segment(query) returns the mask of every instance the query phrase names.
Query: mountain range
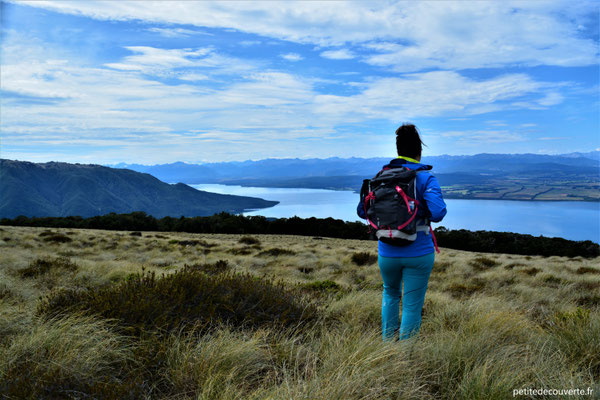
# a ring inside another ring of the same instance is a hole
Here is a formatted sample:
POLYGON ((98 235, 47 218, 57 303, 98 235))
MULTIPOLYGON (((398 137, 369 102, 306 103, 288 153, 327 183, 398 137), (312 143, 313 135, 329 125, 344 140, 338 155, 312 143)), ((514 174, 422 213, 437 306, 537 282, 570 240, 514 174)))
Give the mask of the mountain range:
POLYGON ((278 202, 249 197, 217 194, 198 190, 182 183, 173 185, 163 182, 149 174, 126 169, 119 169, 96 165, 71 164, 59 162, 37 163, 2 159, 0 163, 0 218, 13 218, 20 215, 41 217, 48 216, 78 216, 87 217, 106 214, 111 212, 122 213, 141 211, 158 218, 166 216, 208 216, 222 211, 237 213, 246 210, 275 206, 278 202))
MULTIPOLYGON (((422 163, 433 165, 433 173, 446 190, 447 198, 493 198, 528 200, 582 200, 595 201, 600 199, 600 150, 587 153, 575 153, 559 155, 517 154, 480 154, 468 156, 440 156, 424 157, 422 163)), ((167 182, 235 184, 245 186, 314 188, 358 191, 363 179, 372 177, 385 164, 389 162, 389 158, 334 158, 323 159, 268 159, 252 161, 189 164, 181 162, 146 166, 138 164, 118 164, 114 167, 124 167, 151 174, 167 182)))

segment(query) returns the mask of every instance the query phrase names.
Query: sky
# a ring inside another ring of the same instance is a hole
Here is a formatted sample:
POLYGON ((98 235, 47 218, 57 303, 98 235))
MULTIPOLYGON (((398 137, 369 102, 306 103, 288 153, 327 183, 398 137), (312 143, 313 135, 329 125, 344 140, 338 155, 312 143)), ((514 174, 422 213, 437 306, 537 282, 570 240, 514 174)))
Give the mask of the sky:
POLYGON ((2 2, 0 54, 0 158, 38 162, 55 161, 103 164, 127 163, 156 164, 182 161, 191 163, 252 160, 271 158, 388 157, 395 156, 395 129, 405 121, 416 124, 426 145, 424 155, 465 155, 483 153, 526 153, 557 154, 600 150, 599 1, 372 1, 368 2, 310 1, 198 1, 58 1, 2 2))

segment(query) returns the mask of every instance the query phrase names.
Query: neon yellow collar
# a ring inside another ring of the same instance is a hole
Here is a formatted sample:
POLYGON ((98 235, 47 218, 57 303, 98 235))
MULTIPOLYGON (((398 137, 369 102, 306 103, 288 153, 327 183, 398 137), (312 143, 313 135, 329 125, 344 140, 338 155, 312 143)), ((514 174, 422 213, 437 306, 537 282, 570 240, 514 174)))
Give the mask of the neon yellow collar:
POLYGON ((403 159, 412 163, 416 163, 419 164, 420 162, 414 159, 408 157, 402 156, 398 156, 397 158, 403 159))

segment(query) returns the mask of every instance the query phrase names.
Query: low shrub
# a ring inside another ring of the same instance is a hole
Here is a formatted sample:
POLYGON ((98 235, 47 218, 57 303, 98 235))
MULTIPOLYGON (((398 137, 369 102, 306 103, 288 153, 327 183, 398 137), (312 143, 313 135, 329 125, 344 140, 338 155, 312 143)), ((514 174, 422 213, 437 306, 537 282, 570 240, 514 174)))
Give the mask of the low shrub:
POLYGON ((475 279, 471 279, 467 282, 462 283, 454 282, 447 286, 446 291, 450 292, 452 296, 459 298, 469 297, 475 293, 481 291, 485 288, 486 284, 484 280, 477 278, 473 278, 475 279))
POLYGON ((244 236, 240 238, 239 243, 245 244, 248 245, 257 245, 261 243, 257 238, 250 236, 244 236))
POLYGON ((234 255, 247 255, 252 254, 253 250, 256 250, 256 246, 244 246, 246 247, 238 248, 233 248, 228 251, 230 253, 234 255))
POLYGON ((0 300, 7 298, 9 298, 13 296, 12 290, 3 283, 1 284, 0 285, 0 300))
POLYGON ((61 270, 69 272, 75 272, 78 270, 78 266, 72 262, 68 258, 62 257, 57 258, 48 260, 44 259, 37 259, 31 263, 26 268, 19 270, 19 275, 23 278, 30 278, 45 274, 53 270, 61 270))
POLYGON ((117 284, 80 291, 65 289, 53 291, 38 304, 37 314, 50 316, 78 311, 116 320, 125 333, 138 336, 147 331, 164 332, 193 327, 201 332, 211 330, 215 324, 224 323, 239 328, 258 328, 264 326, 294 327, 317 319, 317 307, 296 290, 286 288, 283 283, 254 277, 248 274, 238 274, 230 272, 220 273, 215 275, 204 273, 208 268, 219 269, 218 263, 211 267, 199 267, 187 266, 172 274, 159 276, 145 271, 117 284))
POLYGON ((50 235, 49 235, 43 239, 45 242, 56 243, 65 243, 72 242, 71 238, 65 235, 58 233, 50 235))
POLYGON ((314 293, 327 294, 341 294, 349 291, 345 289, 342 286, 335 282, 330 280, 324 280, 322 281, 316 281, 308 283, 302 284, 301 287, 302 288, 309 291, 314 293))
POLYGON ((487 257, 477 257, 469 263, 475 270, 482 271, 496 266, 500 264, 495 260, 491 258, 487 257))
POLYGON ((278 248, 273 248, 266 250, 262 251, 257 255, 260 256, 275 256, 286 255, 295 255, 296 253, 295 251, 286 249, 278 248))
POLYGON ((448 269, 450 267, 453 265, 451 262, 443 261, 436 261, 432 270, 432 273, 445 273, 448 269))
POLYGON ((600 306, 600 296, 598 295, 584 295, 577 298, 576 303, 581 306, 594 307, 600 306))
POLYGON ((351 258, 351 261, 355 264, 359 266, 368 265, 375 263, 378 259, 377 255, 367 252, 357 252, 359 253, 354 253, 351 258))
POLYGON ((530 276, 534 276, 538 273, 542 271, 541 269, 534 267, 531 268, 523 269, 521 272, 530 276))
POLYGON ((600 274, 600 270, 594 268, 588 267, 579 267, 575 272, 578 274, 600 274))
POLYGON ((226 260, 218 260, 217 262, 210 264, 210 263, 187 265, 187 264, 183 267, 192 270, 197 270, 208 274, 215 275, 221 273, 228 272, 231 268, 231 267, 226 260))
POLYGON ((504 266, 504 269, 509 270, 511 270, 516 267, 520 267, 524 266, 524 264, 520 263, 513 262, 515 263, 511 263, 504 266))
POLYGON ((185 247, 188 246, 198 246, 198 245, 203 247, 208 248, 216 247, 218 245, 214 243, 209 243, 203 240, 177 240, 173 239, 168 242, 170 244, 177 244, 185 247))
POLYGON ((543 277, 543 282, 544 282, 549 285, 554 287, 563 283, 565 283, 565 281, 559 277, 558 277, 551 275, 547 275, 543 277))

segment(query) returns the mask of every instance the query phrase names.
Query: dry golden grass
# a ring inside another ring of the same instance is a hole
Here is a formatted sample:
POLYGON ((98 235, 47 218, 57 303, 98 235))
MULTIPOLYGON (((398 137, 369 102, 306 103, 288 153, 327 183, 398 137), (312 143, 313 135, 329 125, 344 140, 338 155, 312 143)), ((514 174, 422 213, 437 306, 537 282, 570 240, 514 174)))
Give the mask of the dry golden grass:
MULTIPOLYGON (((381 280, 376 263, 366 255, 358 257, 368 263, 357 266, 355 253, 377 254, 377 242, 276 235, 238 235, 144 232, 139 237, 126 232, 15 227, 2 226, 0 232, 0 390, 14 387, 15 374, 28 372, 29 378, 23 381, 23 398, 43 397, 55 381, 66 387, 78 381, 73 390, 61 392, 66 398, 81 398, 90 386, 103 398, 136 398, 142 394, 151 398, 255 399, 510 399, 514 388, 590 388, 600 396, 600 259, 485 254, 445 249, 437 256, 424 307, 423 325, 419 337, 400 343, 383 343, 379 337, 381 280), (82 288, 114 284, 143 269, 166 275, 187 265, 212 263, 226 259, 234 271, 280 279, 290 285, 311 283, 332 289, 313 294, 321 306, 322 322, 307 332, 267 330, 241 331, 226 326, 203 337, 183 332, 170 335, 151 352, 131 338, 117 335, 108 321, 75 315, 45 321, 34 314, 40 297, 59 287, 82 288), (154 368, 156 382, 137 381, 123 371, 128 368, 134 371, 154 368), (75 264, 77 268, 54 266, 37 273, 38 260, 52 261, 58 258, 75 264), (159 363, 144 365, 150 352, 159 363), (121 382, 118 391, 101 382, 121 382)), ((589 396, 568 396, 572 398, 594 398, 589 396)), ((19 398, 12 391, 7 398, 19 398)))

